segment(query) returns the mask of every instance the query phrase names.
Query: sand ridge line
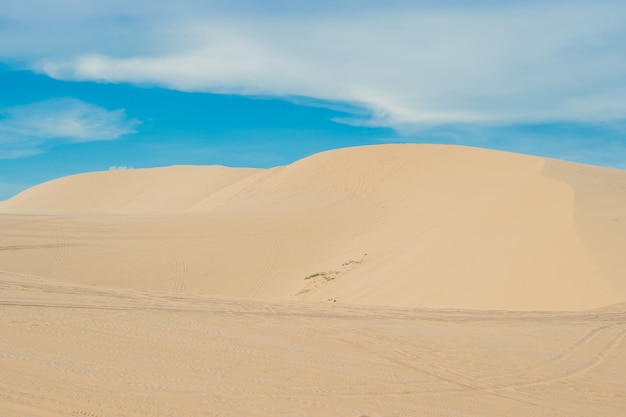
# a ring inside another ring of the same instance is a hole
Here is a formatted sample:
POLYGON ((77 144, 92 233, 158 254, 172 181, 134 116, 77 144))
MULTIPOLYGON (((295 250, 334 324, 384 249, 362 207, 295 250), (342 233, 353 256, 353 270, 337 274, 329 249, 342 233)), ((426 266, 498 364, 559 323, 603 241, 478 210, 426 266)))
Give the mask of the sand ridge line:
POLYGON ((66 220, 80 217, 78 216, 60 216, 47 214, 45 215, 30 215, 38 217, 32 220, 20 221, 6 225, 0 227, 0 232, 17 228, 25 225, 29 225, 48 222, 57 222, 60 220, 66 220))
MULTIPOLYGON (((179 305, 190 304, 194 309, 201 308, 210 311, 235 305, 251 307, 257 313, 264 311, 278 311, 281 315, 298 317, 303 315, 318 320, 352 320, 365 315, 376 321, 408 321, 418 325, 422 322, 441 323, 452 321, 456 323, 496 323, 509 325, 558 323, 565 318, 568 322, 579 323, 594 322, 600 324, 626 323, 626 304, 618 304, 620 310, 559 311, 527 311, 440 309, 419 309, 403 307, 376 306, 294 301, 283 302, 254 300, 211 295, 175 294, 170 291, 140 290, 121 287, 82 285, 56 279, 42 281, 40 276, 0 270, 0 288, 41 292, 61 295, 66 294, 129 300, 142 299, 151 302, 150 307, 154 307, 154 302, 170 304, 175 301, 179 305)), ((16 301, 12 296, 8 301, 16 301)))
POLYGON ((0 246, 0 251, 22 250, 37 249, 59 248, 63 244, 57 243, 50 244, 32 244, 16 245, 0 246))

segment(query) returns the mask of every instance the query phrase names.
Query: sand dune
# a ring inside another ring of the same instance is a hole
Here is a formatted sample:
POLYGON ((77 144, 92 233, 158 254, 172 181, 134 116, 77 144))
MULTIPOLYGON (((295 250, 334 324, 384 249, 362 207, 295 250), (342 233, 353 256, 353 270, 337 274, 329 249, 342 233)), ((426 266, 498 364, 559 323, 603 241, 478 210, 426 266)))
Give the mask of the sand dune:
POLYGON ((237 169, 220 166, 173 166, 164 168, 116 170, 77 175, 56 180, 28 189, 4 204, 4 210, 20 210, 54 212, 64 212, 68 211, 134 214, 178 213, 234 182, 238 181, 259 171, 254 169, 237 169))
POLYGON ((0 415, 9 417, 112 416, 335 416, 344 417, 405 416, 619 416, 626 411, 626 273, 626 172, 487 150, 451 146, 387 145, 337 150, 316 155, 284 167, 262 170, 215 167, 179 167, 94 173, 64 178, 37 186, 0 205, 0 415))
POLYGON ((0 262, 3 270, 93 284, 274 300, 338 301, 343 303, 416 307, 524 310, 580 310, 626 301, 626 172, 474 148, 428 145, 387 145, 343 149, 317 154, 288 166, 265 170, 234 169, 221 167, 178 167, 131 171, 113 171, 68 177, 37 186, 6 202, 3 208, 0 262))

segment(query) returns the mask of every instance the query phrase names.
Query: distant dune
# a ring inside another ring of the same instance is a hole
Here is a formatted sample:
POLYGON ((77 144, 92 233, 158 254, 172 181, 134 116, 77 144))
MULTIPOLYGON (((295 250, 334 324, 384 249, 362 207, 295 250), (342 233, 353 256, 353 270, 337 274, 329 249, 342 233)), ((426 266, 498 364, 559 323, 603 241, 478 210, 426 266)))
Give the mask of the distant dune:
POLYGON ((55 180, 33 187, 16 196, 1 206, 8 210, 49 211, 71 211, 127 214, 138 213, 180 213, 213 193, 258 171, 254 169, 237 169, 220 166, 174 166, 163 168, 116 170, 76 175, 55 180))
POLYGON ((214 167, 176 167, 91 173, 59 179, 31 188, 0 205, 0 270, 86 284, 273 300, 298 300, 414 307, 521 310, 582 310, 626 301, 626 172, 515 154, 466 147, 433 145, 383 145, 341 149, 318 154, 286 166, 265 170, 214 167))

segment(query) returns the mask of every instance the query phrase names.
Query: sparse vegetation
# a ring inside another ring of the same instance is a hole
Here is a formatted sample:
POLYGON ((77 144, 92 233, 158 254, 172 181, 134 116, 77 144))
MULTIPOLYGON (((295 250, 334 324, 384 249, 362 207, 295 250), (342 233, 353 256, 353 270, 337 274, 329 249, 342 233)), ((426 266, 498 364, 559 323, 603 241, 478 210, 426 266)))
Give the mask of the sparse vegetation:
MULTIPOLYGON (((364 259, 356 260, 352 259, 346 261, 341 264, 341 267, 336 270, 324 271, 311 274, 303 279, 310 282, 306 285, 308 288, 303 289, 295 295, 302 295, 319 289, 329 282, 334 280, 354 270, 364 263, 364 259)), ((333 302, 337 302, 336 298, 330 298, 326 301, 333 302)))
POLYGON ((338 272, 334 271, 329 271, 331 272, 321 272, 310 275, 303 279, 308 280, 313 279, 319 277, 323 278, 327 281, 334 280, 335 276, 338 272))

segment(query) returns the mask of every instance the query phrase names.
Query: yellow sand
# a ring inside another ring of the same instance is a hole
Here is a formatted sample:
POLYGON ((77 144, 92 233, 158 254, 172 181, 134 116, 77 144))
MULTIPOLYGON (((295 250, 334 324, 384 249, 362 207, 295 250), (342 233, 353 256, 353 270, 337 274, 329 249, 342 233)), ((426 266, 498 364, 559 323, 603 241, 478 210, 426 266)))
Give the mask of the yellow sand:
POLYGON ((265 170, 218 167, 177 167, 92 173, 59 179, 33 188, 0 205, 0 415, 5 416, 421 416, 616 416, 626 413, 626 303, 626 280, 626 172, 475 148, 428 145, 387 145, 342 149, 315 155, 284 167, 265 170))
POLYGON ((336 150, 312 156, 291 165, 267 170, 236 169, 221 167, 178 167, 93 173, 64 178, 32 188, 4 204, 0 224, 0 265, 2 270, 92 284, 272 300, 336 301, 355 304, 442 308, 529 310, 580 310, 626 301, 626 172, 473 148, 425 145, 386 145, 336 150))

